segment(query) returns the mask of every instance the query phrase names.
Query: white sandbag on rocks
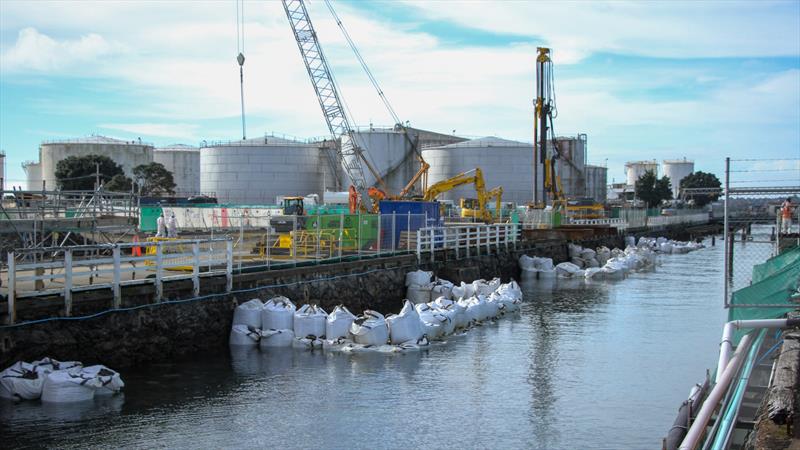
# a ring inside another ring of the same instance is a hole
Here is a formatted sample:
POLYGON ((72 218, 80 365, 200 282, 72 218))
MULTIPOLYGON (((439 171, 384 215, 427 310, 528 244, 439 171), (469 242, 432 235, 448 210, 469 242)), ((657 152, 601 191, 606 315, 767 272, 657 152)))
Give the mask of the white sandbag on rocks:
POLYGON ((600 267, 604 266, 611 257, 611 250, 604 246, 602 246, 597 248, 596 255, 596 259, 600 267))
POLYGON ((433 284, 430 295, 431 299, 435 299, 439 297, 452 298, 452 290, 454 286, 452 282, 442 279, 437 279, 433 284))
POLYGON ((624 240, 626 248, 627 247, 634 247, 636 244, 636 238, 633 236, 625 236, 624 240))
POLYGON ((44 380, 49 372, 40 371, 32 364, 20 361, 0 372, 0 397, 15 400, 34 400, 41 396, 44 380))
POLYGON ((434 286, 430 283, 425 285, 412 284, 407 287, 406 299, 410 300, 413 304, 428 303, 431 299, 432 291, 434 286))
POLYGON ((512 300, 517 300, 522 301, 523 297, 522 289, 516 281, 513 280, 508 283, 503 284, 498 288, 496 292, 500 294, 509 296, 512 300))
POLYGON ((473 296, 468 299, 466 304, 467 308, 467 314, 470 319, 476 322, 481 322, 489 318, 488 313, 489 315, 490 311, 486 304, 485 298, 481 296, 473 296))
POLYGON ((430 339, 435 339, 444 335, 445 327, 443 324, 450 319, 427 304, 420 304, 415 306, 416 310, 419 315, 424 334, 430 339))
POLYGON ((259 345, 262 348, 269 348, 288 347, 292 346, 295 336, 294 332, 289 329, 277 330, 273 329, 261 330, 259 345))
POLYGON ((439 305, 434 302, 429 303, 429 305, 433 310, 447 318, 446 322, 442 322, 441 335, 446 336, 451 334, 455 331, 456 325, 455 321, 456 317, 456 310, 452 305, 442 306, 439 305))
POLYGON ((254 327, 243 325, 233 325, 230 334, 229 341, 229 345, 234 346, 257 346, 260 338, 260 330, 254 327))
POLYGON ((453 323, 453 330, 466 327, 470 324, 466 312, 466 306, 459 302, 439 296, 433 303, 440 309, 452 310, 452 315, 451 319, 453 323))
POLYGON ((351 324, 350 333, 352 340, 357 344, 374 346, 386 344, 389 338, 389 333, 387 324, 383 315, 375 311, 369 310, 365 310, 362 316, 360 316, 351 324))
POLYGON ((255 298, 241 304, 235 308, 233 318, 233 325, 242 325, 251 326, 255 328, 262 328, 262 320, 261 315, 263 307, 264 306, 260 299, 255 298))
POLYGON ((458 300, 457 303, 463 307, 465 312, 465 320, 466 324, 465 327, 472 326, 476 322, 480 320, 480 315, 481 309, 479 305, 474 303, 478 300, 473 301, 473 297, 468 298, 463 298, 458 300))
POLYGON ((518 260, 518 263, 521 270, 528 271, 536 271, 537 269, 534 258, 526 255, 522 255, 518 260))
POLYGON ((578 257, 575 257, 571 258, 570 263, 576 266, 580 269, 584 268, 585 266, 585 262, 582 258, 578 257))
POLYGON ((431 283, 433 272, 427 271, 418 270, 416 271, 406 273, 405 282, 406 288, 414 284, 419 285, 426 285, 431 283))
POLYGON ((488 282, 482 279, 480 280, 475 280, 472 284, 476 295, 481 295, 487 296, 492 293, 500 286, 501 282, 500 278, 494 278, 488 282))
POLYGON ((103 365, 95 365, 82 368, 80 373, 83 378, 92 379, 94 384, 98 385, 95 392, 95 395, 113 395, 119 393, 125 385, 119 373, 103 365))
POLYGON ((516 299, 510 291, 506 291, 498 290, 490 296, 490 300, 500 302, 502 305, 502 313, 509 313, 517 311, 520 309, 521 301, 521 297, 516 299))
POLYGON ((294 313, 293 332, 297 338, 314 337, 325 337, 326 328, 327 314, 322 308, 315 305, 304 305, 294 313))
POLYGON ((505 312, 505 304, 499 300, 499 296, 490 295, 485 298, 485 303, 489 319, 494 319, 504 314, 505 312))
POLYGON ((65 370, 83 367, 83 363, 76 361, 60 361, 47 357, 38 360, 31 363, 35 366, 37 371, 41 373, 47 373, 58 370, 65 370))
POLYGON ((564 278, 569 278, 577 276, 583 276, 584 274, 582 269, 576 265, 568 262, 564 262, 557 265, 555 269, 557 276, 564 278))
POLYGON ((409 341, 415 341, 422 337, 423 333, 421 320, 413 304, 407 300, 404 305, 399 314, 387 316, 385 320, 388 326, 390 340, 391 344, 397 345, 409 341))
POLYGON ((286 297, 280 296, 268 300, 264 305, 261 312, 261 329, 268 330, 272 329, 275 330, 293 330, 294 316, 296 309, 295 305, 286 297))
POLYGON ((347 308, 341 305, 335 307, 333 311, 328 316, 326 320, 325 336, 329 340, 335 340, 341 338, 347 338, 351 324, 357 318, 347 308))
POLYGON ((583 249, 581 246, 572 244, 568 244, 568 254, 570 258, 580 257, 583 249))
POLYGON ((602 268, 587 268, 585 271, 584 277, 588 280, 600 281, 605 279, 605 273, 602 268))
POLYGON ((49 373, 45 379, 43 386, 41 398, 42 402, 59 403, 69 403, 89 401, 93 400, 95 394, 95 390, 100 386, 99 381, 95 378, 83 377, 79 369, 72 369, 68 370, 59 370, 49 373))

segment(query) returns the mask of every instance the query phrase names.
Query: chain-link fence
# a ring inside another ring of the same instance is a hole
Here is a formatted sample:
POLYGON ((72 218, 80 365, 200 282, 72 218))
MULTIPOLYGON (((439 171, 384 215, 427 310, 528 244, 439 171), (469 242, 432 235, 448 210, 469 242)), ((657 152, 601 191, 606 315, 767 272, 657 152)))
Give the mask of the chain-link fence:
POLYGON ((776 255, 780 249, 798 241, 798 229, 800 190, 800 159, 758 159, 736 160, 727 159, 721 204, 712 206, 715 212, 722 206, 725 228, 725 306, 737 307, 729 303, 733 292, 752 284, 753 267, 776 255))

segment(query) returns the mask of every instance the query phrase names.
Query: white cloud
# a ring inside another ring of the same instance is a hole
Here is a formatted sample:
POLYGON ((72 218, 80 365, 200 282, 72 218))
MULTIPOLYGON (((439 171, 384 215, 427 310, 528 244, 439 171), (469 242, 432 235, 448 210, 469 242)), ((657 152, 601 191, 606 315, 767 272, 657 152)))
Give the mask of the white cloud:
POLYGON ((98 34, 90 33, 75 39, 56 40, 32 28, 28 27, 19 31, 15 45, 2 53, 3 69, 12 72, 37 71, 42 72, 53 72, 60 71, 90 62, 100 60, 109 55, 123 51, 123 46, 117 43, 109 42, 98 34))

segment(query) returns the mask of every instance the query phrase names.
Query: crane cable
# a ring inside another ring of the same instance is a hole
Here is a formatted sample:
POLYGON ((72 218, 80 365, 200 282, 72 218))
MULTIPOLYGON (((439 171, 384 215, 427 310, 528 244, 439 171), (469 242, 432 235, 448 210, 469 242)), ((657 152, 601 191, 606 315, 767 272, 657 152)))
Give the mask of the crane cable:
POLYGON ((245 61, 244 50, 244 0, 239 0, 235 0, 236 6, 236 23, 237 45, 237 55, 236 59, 240 67, 240 94, 241 106, 242 128, 242 140, 246 140, 245 108, 244 103, 243 78, 243 65, 245 61), (241 9, 239 5, 240 1, 241 1, 241 9))
POLYGON ((397 114, 391 105, 376 79, 372 73, 345 27, 329 0, 324 0, 325 3, 343 34, 348 44, 366 73, 373 86, 376 90, 383 103, 397 125, 398 124, 402 124, 397 114))

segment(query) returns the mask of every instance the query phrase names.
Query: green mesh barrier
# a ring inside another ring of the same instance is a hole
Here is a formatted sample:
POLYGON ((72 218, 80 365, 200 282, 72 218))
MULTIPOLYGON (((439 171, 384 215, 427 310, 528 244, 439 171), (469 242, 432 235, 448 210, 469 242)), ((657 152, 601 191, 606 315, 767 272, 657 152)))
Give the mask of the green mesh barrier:
MULTIPOLYGON (((782 317, 786 313, 796 309, 797 305, 789 300, 792 295, 797 293, 798 285, 800 278, 800 259, 796 259, 791 263, 776 271, 769 276, 758 282, 734 292, 731 299, 732 306, 729 310, 729 320, 765 319, 782 317), (786 308, 761 306, 758 305, 782 305, 787 304, 786 308), (752 305, 738 307, 735 305, 752 305)), ((742 335, 738 332, 735 337, 736 342, 742 335)))
POLYGON ((784 268, 793 264, 800 260, 800 247, 795 247, 785 251, 779 255, 769 259, 763 263, 754 266, 752 274, 752 283, 756 283, 765 279, 778 272, 784 268))

